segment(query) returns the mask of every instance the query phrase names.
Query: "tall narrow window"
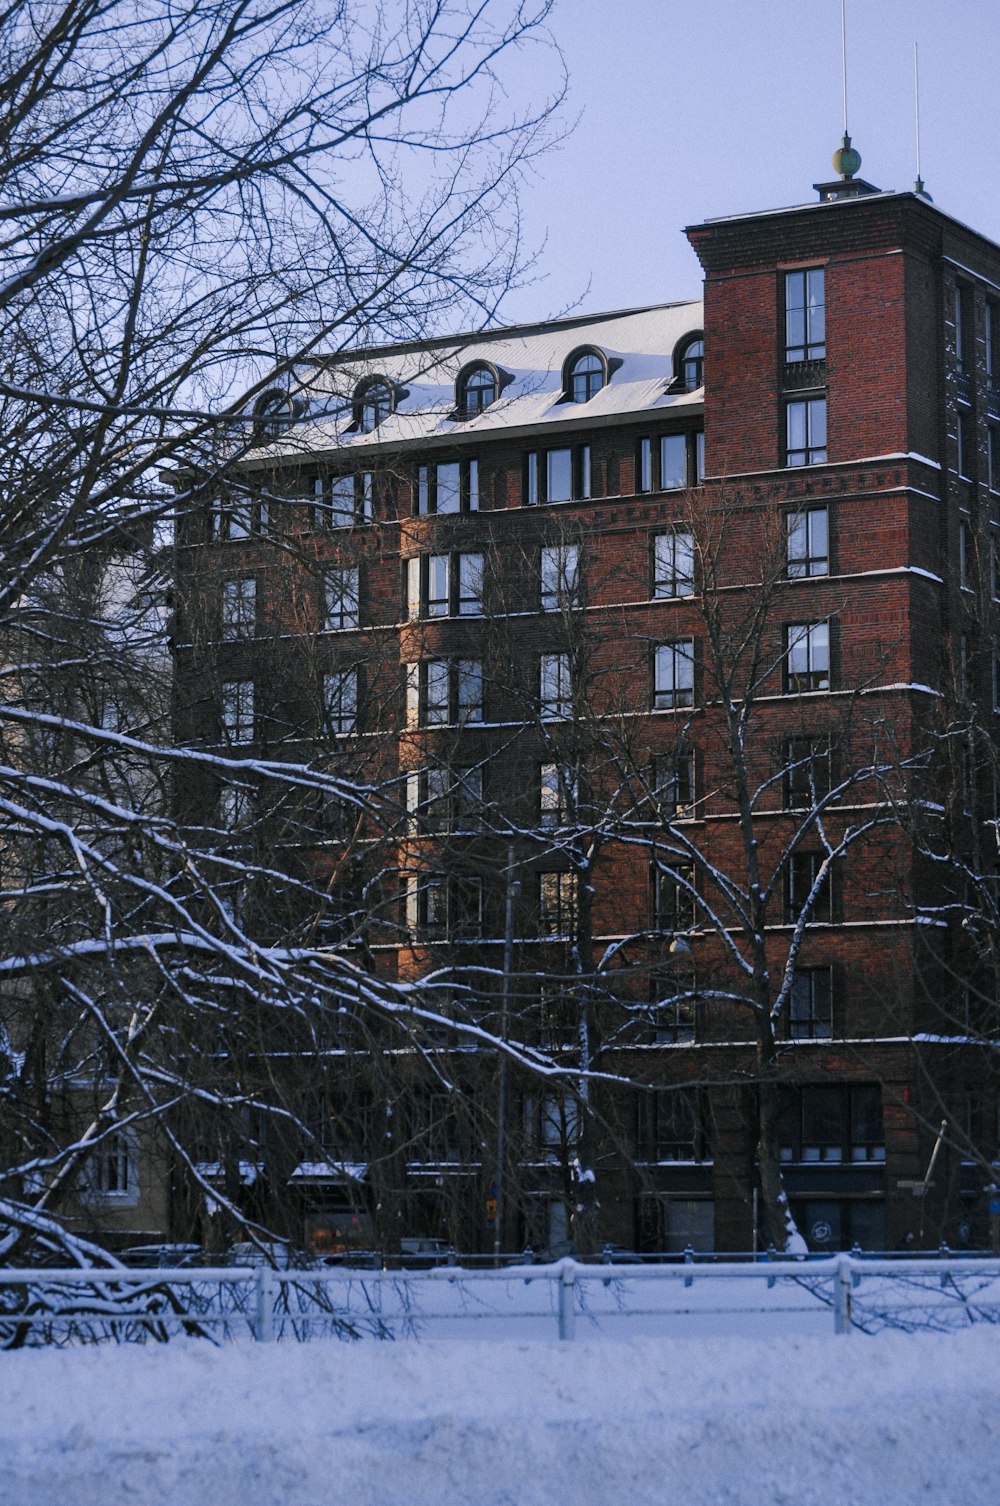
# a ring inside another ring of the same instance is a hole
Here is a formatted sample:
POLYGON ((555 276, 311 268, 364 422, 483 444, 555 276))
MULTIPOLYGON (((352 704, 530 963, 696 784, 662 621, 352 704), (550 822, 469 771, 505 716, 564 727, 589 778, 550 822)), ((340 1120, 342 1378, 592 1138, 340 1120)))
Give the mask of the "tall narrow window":
POLYGON ((256 629, 256 582, 252 576, 224 580, 222 588, 222 606, 221 623, 223 640, 230 640, 254 636, 256 629))
POLYGON ((575 873, 563 871, 548 871, 539 873, 539 935, 549 937, 572 935, 576 919, 577 882, 575 873))
POLYGON ((470 722, 481 722, 483 718, 483 670, 482 661, 475 659, 460 659, 455 662, 455 681, 456 719, 460 726, 470 722))
POLYGON ((787 573, 790 579, 829 574, 829 542, 828 509, 823 506, 789 514, 787 518, 787 573))
POLYGON ((684 489, 688 484, 687 461, 687 443, 685 434, 672 434, 662 436, 660 442, 660 490, 684 489))
POLYGON ((373 432, 393 411, 393 393, 388 383, 382 380, 375 380, 359 387, 355 400, 355 427, 363 433, 373 432))
POLYGON ((832 1035, 832 1000, 831 973, 829 967, 815 967, 795 971, 790 997, 789 1016, 790 1035, 796 1039, 829 1039, 832 1035))
POLYGON ((546 501, 555 502, 571 500, 573 493, 573 478, 572 451, 569 447, 548 451, 545 456, 546 468, 546 501))
POLYGON ((827 459, 827 403, 825 397, 789 402, 786 406, 786 464, 792 467, 825 463, 827 459))
POLYGON ((236 744, 247 743, 253 741, 255 716, 254 695, 254 683, 251 679, 224 681, 221 687, 221 730, 226 741, 236 744))
POLYGON ((357 567, 337 567, 326 571, 325 590, 325 627, 329 632, 359 627, 359 571, 357 567))
POLYGON ((683 349, 680 360, 680 375, 685 392, 694 392, 702 386, 704 381, 704 340, 699 337, 688 342, 683 349))
POLYGON ((961 374, 965 371, 969 361, 969 344, 967 324, 970 299, 966 289, 962 283, 955 283, 953 310, 954 317, 956 362, 961 374))
POLYGON ((540 656, 540 709, 543 717, 566 717, 572 714, 572 690, 570 657, 568 653, 549 653, 540 656))
POLYGON ((669 598, 692 594, 694 587, 694 546, 693 535, 687 530, 677 529, 654 536, 653 584, 653 598, 669 598))
POLYGON ((695 809, 695 753, 691 750, 683 750, 678 753, 660 756, 653 763, 653 791, 659 815, 668 820, 693 816, 695 809))
POLYGON ((826 359, 825 333, 825 280, 823 267, 785 273, 785 360, 790 363, 826 359))
POLYGON ((427 560, 427 587, 426 614, 431 617, 448 615, 450 607, 449 576, 449 555, 430 555, 427 560))
POLYGON ((477 616, 483 613, 483 586, 484 556, 479 552, 466 552, 454 557, 457 564, 457 608, 459 616, 477 616))
POLYGON ((572 821, 576 811, 578 794, 576 775, 570 768, 555 762, 541 764, 539 774, 539 806, 540 824, 543 829, 552 829, 564 827, 572 821))
POLYGON ((830 630, 827 622, 788 625, 786 629, 786 693, 830 690, 830 630))
POLYGON ((832 919, 832 888, 829 868, 820 876, 825 857, 821 853, 798 850, 791 855, 786 872, 786 917, 788 922, 795 924, 804 914, 807 921, 829 923, 832 919))
POLYGON ((965 479, 971 479, 975 466, 975 428, 972 409, 960 403, 957 414, 957 454, 959 475, 965 479))
POLYGON ((358 672, 354 667, 331 672, 324 677, 323 688, 324 713, 327 732, 334 735, 345 735, 354 732, 357 728, 358 692, 358 672))
POLYGON ((968 523, 963 520, 959 524, 959 572, 960 584, 963 589, 971 589, 972 581, 971 575, 972 569, 972 544, 971 533, 968 523))
POLYGON ((810 809, 826 798, 832 787, 831 753, 829 743, 820 736, 804 736, 787 739, 784 749, 785 806, 790 809, 810 809))
POLYGON ((656 648, 654 662, 654 710, 671 709, 692 706, 694 697, 694 643, 690 638, 663 644, 656 648))
POLYGON ((580 605, 579 548, 574 543, 542 547, 541 556, 540 580, 541 584, 541 607, 543 611, 572 610, 580 605))
POLYGON ((691 866, 681 864, 668 869, 655 865, 653 872, 654 891, 653 896, 654 915, 653 922, 656 929, 671 932, 690 930, 695 922, 694 875, 691 866))

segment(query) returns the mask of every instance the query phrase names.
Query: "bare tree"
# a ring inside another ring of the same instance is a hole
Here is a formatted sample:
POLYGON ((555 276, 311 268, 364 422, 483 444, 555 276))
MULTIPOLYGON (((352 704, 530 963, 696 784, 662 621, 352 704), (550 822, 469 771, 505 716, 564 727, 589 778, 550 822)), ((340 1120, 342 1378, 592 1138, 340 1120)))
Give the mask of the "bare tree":
MULTIPOLYGON (((180 537, 207 517, 219 475, 297 416, 313 353, 488 321, 523 267, 516 194, 525 165, 552 140, 552 113, 564 83, 546 28, 550 1, 381 5, 377 0, 185 0, 180 6, 23 3, 0 20, 0 308, 3 312, 0 638, 5 937, 3 972, 3 1257, 19 1259, 33 1239, 93 1258, 79 1231, 129 1229, 135 1158, 154 1144, 161 1165, 178 1164, 187 1196, 236 1204, 233 1185, 206 1170, 216 1159, 199 1139, 205 1123, 270 1120, 292 1140, 303 1129, 291 1098, 275 1091, 264 1063, 272 1043, 314 1054, 331 1017, 393 1031, 414 1001, 373 976, 356 947, 321 945, 315 926, 331 916, 330 875, 278 857, 306 847, 302 818, 321 802, 377 817, 376 784, 351 758, 316 763, 291 734, 249 748, 239 734, 249 708, 236 697, 229 726, 175 742, 165 645, 192 630, 182 601, 165 622, 163 565, 175 517, 180 537), (552 94, 539 105, 521 104, 516 71, 525 48, 547 49, 554 60, 552 94), (219 791, 230 833, 219 840, 219 791)), ((260 485, 229 527, 260 532, 260 485)))

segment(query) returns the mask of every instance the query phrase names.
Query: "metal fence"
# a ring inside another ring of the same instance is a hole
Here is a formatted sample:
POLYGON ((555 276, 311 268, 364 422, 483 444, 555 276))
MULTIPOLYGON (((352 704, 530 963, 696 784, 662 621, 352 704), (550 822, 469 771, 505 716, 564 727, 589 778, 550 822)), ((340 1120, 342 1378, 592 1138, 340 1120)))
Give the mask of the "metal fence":
POLYGON ((572 1260, 474 1270, 454 1264, 423 1270, 215 1268, 82 1270, 0 1269, 0 1343, 3 1347, 164 1340, 183 1334, 216 1340, 303 1341, 322 1338, 399 1340, 426 1337, 539 1338, 604 1338, 797 1333, 949 1330, 979 1322, 1000 1322, 1000 1259, 933 1258, 875 1259, 844 1255, 804 1261, 631 1264, 585 1264, 572 1260))

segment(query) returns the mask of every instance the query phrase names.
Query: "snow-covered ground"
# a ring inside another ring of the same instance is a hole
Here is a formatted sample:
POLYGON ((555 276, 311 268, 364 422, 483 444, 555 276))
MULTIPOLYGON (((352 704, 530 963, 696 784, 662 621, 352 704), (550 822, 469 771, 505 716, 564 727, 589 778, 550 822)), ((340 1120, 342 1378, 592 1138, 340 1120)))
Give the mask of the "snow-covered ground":
POLYGON ((679 1338, 559 1342, 456 1340, 213 1346, 189 1339, 163 1346, 54 1349, 0 1354, 0 1501, 9 1506, 307 1506, 346 1501, 355 1506, 769 1506, 773 1503, 832 1506, 993 1506, 1000 1495, 1000 1327, 984 1324, 954 1334, 679 1338))

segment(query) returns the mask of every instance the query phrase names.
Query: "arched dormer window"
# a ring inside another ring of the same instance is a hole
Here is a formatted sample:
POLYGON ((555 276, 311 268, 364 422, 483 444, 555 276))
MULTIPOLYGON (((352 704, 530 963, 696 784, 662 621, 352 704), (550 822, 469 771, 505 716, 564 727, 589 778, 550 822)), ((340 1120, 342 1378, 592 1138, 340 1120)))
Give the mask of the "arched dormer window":
POLYGON ((499 391, 499 380, 497 371, 488 364, 480 362, 468 367, 460 374, 456 384, 456 411, 460 417, 473 417, 482 412, 495 401, 499 391))
POLYGON ((675 349, 674 368, 674 387, 685 392, 695 392, 704 385, 704 340, 701 332, 687 335, 675 349))
POLYGON ((254 432, 258 442, 265 443, 277 441, 301 413, 301 405, 286 392, 279 389, 273 389, 261 395, 254 407, 254 432))
POLYGON ((604 354, 593 348, 587 348, 573 353, 568 359, 564 368, 564 400, 576 403, 586 403, 607 384, 609 377, 609 366, 604 354))
POLYGON ((384 378, 376 377, 366 380, 357 387, 354 398, 354 428, 363 433, 373 432, 394 410, 394 395, 392 387, 384 378))

